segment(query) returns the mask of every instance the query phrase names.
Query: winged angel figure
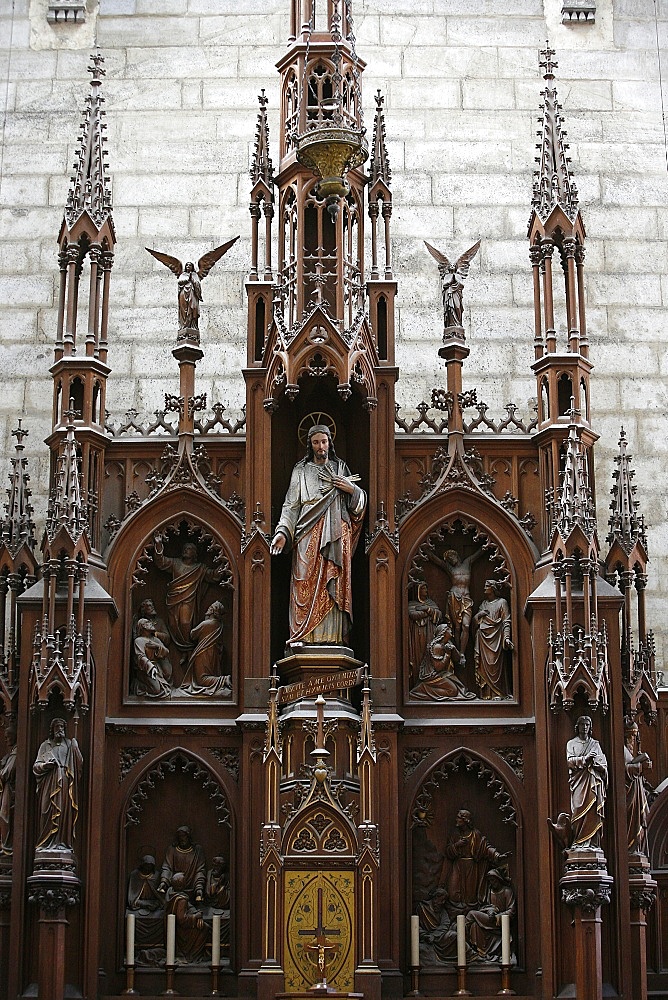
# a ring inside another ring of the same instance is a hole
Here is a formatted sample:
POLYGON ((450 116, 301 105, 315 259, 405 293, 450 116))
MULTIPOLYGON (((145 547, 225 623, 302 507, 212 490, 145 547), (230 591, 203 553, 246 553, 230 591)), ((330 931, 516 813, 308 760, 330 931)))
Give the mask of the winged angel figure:
POLYGON ((179 331, 177 340, 195 340, 199 344, 199 332, 198 321, 200 313, 200 304, 202 300, 201 280, 205 278, 216 263, 240 237, 236 236, 222 245, 203 255, 199 260, 196 269, 192 262, 188 262, 184 265, 175 257, 149 248, 145 248, 150 254, 167 267, 177 276, 178 283, 179 331))
POLYGON ((430 253, 438 263, 442 286, 442 293, 444 313, 444 329, 455 327, 462 328, 463 306, 463 287, 468 274, 470 265, 479 250, 481 241, 479 239, 471 248, 460 256, 453 265, 445 255, 425 241, 425 245, 430 253))

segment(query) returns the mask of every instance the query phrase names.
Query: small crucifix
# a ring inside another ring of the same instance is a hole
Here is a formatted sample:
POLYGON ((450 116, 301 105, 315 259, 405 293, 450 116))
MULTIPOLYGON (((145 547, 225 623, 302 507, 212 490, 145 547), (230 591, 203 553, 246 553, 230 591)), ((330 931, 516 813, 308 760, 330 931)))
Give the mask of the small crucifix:
POLYGON ((313 936, 313 942, 305 946, 306 956, 309 962, 318 968, 320 975, 320 981, 313 985, 311 989, 328 991, 328 987, 325 973, 328 962, 327 952, 333 953, 331 957, 339 950, 341 944, 329 940, 328 936, 336 936, 341 934, 340 929, 328 929, 324 927, 323 912, 323 889, 318 887, 317 924, 315 928, 307 929, 302 929, 297 933, 301 936, 313 936), (315 957, 311 958, 311 952, 315 953, 315 957))

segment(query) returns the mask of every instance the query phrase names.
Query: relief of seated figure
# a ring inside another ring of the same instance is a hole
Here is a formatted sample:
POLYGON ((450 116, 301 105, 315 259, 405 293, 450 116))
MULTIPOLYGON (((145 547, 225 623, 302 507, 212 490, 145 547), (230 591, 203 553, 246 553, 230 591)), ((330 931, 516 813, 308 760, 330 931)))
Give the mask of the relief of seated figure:
POLYGON ((153 964, 150 957, 142 954, 145 949, 162 948, 164 944, 164 896, 158 889, 160 877, 156 867, 156 859, 148 853, 142 857, 139 866, 131 872, 128 883, 127 900, 127 912, 135 913, 135 940, 138 964, 153 964))

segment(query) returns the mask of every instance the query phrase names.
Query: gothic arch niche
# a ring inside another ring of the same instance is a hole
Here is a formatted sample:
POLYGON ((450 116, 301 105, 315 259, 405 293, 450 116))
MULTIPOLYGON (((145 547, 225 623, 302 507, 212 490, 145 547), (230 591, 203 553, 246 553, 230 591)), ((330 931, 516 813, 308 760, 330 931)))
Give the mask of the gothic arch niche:
POLYGON ((237 604, 238 584, 232 556, 224 543, 195 520, 178 517, 171 522, 157 526, 153 536, 145 540, 131 570, 131 580, 126 592, 125 667, 123 678, 125 702, 190 702, 194 700, 232 700, 238 659, 238 623, 237 604))
POLYGON ((459 914, 466 916, 467 962, 481 967, 499 965, 502 930, 493 921, 486 921, 483 915, 484 905, 494 905, 497 910, 510 914, 513 964, 522 961, 522 885, 520 860, 522 840, 518 804, 508 784, 484 756, 462 747, 443 759, 429 771, 417 789, 408 817, 411 866, 409 878, 411 912, 420 918, 420 965, 435 973, 457 964, 456 919, 459 914))
MULTIPOLYGON (((299 381, 299 392, 291 402, 284 393, 272 415, 272 500, 273 524, 277 522, 288 488, 293 467, 306 453, 303 426, 311 426, 310 418, 317 414, 317 421, 335 427, 334 446, 337 456, 345 461, 351 471, 361 476, 360 486, 368 493, 370 477, 370 420, 363 389, 354 386, 349 396, 344 399, 339 391, 335 376, 312 369, 308 375, 304 369, 299 381)), ((271 654, 274 661, 282 658, 288 635, 291 554, 271 559, 272 589, 272 637, 271 654)), ((353 626, 349 641, 360 659, 368 659, 368 566, 361 539, 352 560, 353 586, 353 626)), ((305 357, 312 358, 319 352, 313 347, 305 357)))
MULTIPOLYGON (((177 748, 149 762, 128 790, 122 813, 121 846, 119 850, 121 878, 118 890, 118 929, 124 926, 126 912, 136 912, 136 966, 150 969, 165 964, 164 927, 166 914, 172 912, 177 916, 177 964, 208 967, 211 960, 212 919, 215 912, 220 914, 223 963, 229 958, 231 900, 234 896, 230 878, 234 873, 232 826, 229 800, 222 782, 206 762, 183 748, 177 748), (154 858, 154 872, 147 863, 142 872, 142 858, 154 858), (185 841, 184 826, 189 830, 189 845, 185 841), (197 926, 199 915, 203 926, 197 926)), ((122 955, 121 935, 117 934, 119 951, 122 955)))
POLYGON ((407 563, 404 585, 404 696, 410 703, 492 701, 516 700, 515 640, 518 630, 517 622, 516 575, 497 539, 486 528, 458 514, 442 521, 419 541, 407 563))

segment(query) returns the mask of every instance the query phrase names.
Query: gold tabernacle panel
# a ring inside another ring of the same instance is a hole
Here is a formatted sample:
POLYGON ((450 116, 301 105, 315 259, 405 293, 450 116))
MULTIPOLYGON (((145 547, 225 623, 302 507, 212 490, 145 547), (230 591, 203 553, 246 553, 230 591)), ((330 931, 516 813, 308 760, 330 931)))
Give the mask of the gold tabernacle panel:
POLYGON ((354 871, 340 871, 326 872, 293 871, 285 873, 285 898, 286 932, 284 965, 286 992, 300 992, 323 980, 319 960, 324 961, 326 982, 340 993, 354 989, 354 871))

